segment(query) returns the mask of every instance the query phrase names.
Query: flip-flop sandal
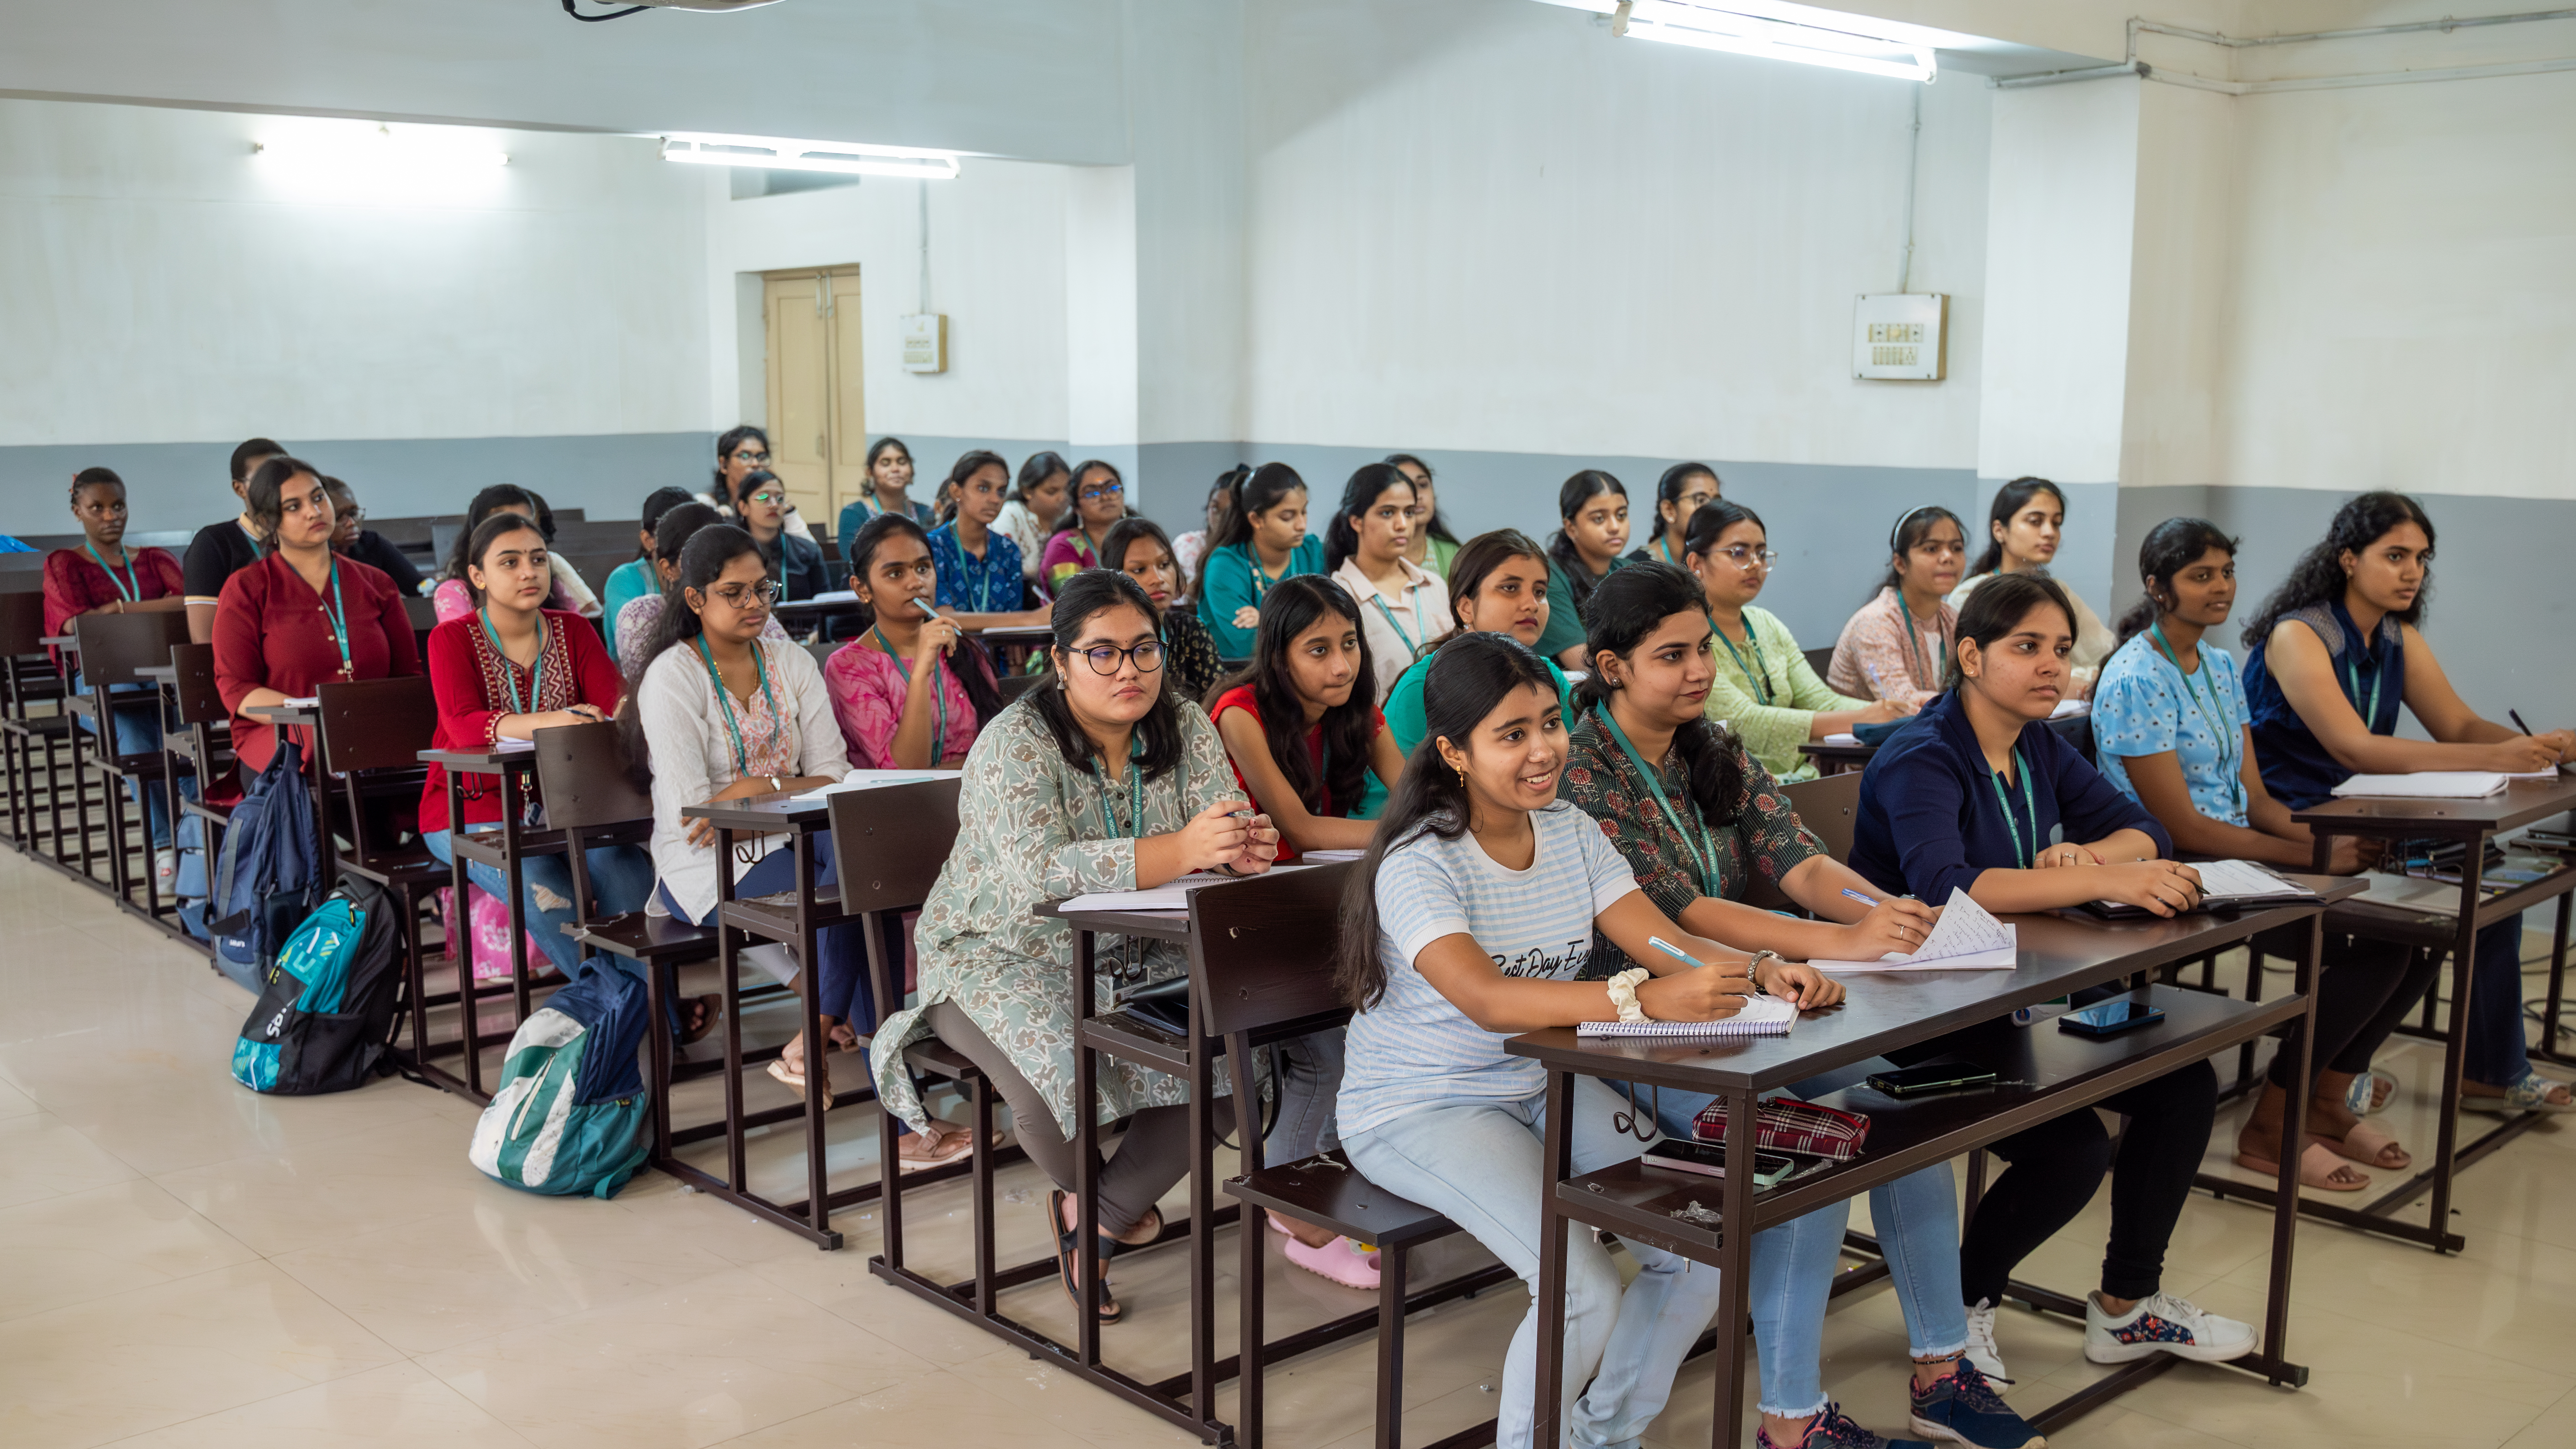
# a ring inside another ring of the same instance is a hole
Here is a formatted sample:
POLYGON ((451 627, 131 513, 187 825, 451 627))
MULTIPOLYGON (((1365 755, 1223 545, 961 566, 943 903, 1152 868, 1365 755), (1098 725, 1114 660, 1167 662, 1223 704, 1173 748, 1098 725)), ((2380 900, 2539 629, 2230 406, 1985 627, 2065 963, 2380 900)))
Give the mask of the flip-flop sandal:
MULTIPOLYGON (((2303 1152, 2300 1165, 2300 1181, 2303 1186, 2331 1192, 2358 1192, 2370 1186, 2370 1179, 2344 1162, 2321 1141, 2311 1140, 2303 1152), (2349 1173, 2359 1181, 2337 1181, 2339 1173, 2349 1173)), ((2276 1182, 2280 1171, 2280 1164, 2240 1150, 2233 1156, 2235 1165, 2258 1173, 2276 1182)))
POLYGON ((2411 1166, 2412 1158, 2391 1136, 2365 1122, 2355 1124, 2341 1140, 2312 1133, 2312 1142, 2353 1163, 2379 1170, 2402 1170, 2411 1166), (2392 1162, 2385 1159, 2393 1151, 2399 1160, 2392 1162))
POLYGON ((2384 1070, 2374 1068, 2364 1073, 2356 1075, 2348 1085, 2345 1106, 2357 1116, 2375 1115, 2385 1110, 2387 1104, 2393 1097, 2399 1085, 2394 1075, 2384 1070))
POLYGON ((710 993, 686 999, 686 1004, 698 1009, 699 1016, 695 1026, 684 1026, 677 1040, 683 1045, 692 1044, 706 1037, 721 1020, 722 994, 710 993))
POLYGON ((2461 1109, 2493 1114, 2516 1115, 2526 1111, 2561 1113, 2576 1111, 2576 1101, 2558 1103, 2548 1100, 2551 1090, 2565 1085, 2534 1072, 2528 1072, 2501 1096, 2462 1095, 2461 1109))
MULTIPOLYGON (((807 1080, 805 1073, 789 1066, 784 1057, 770 1060, 765 1070, 769 1076, 803 1096, 806 1092, 807 1080)), ((828 1071, 824 1071, 822 1083, 822 1094, 827 1106, 832 1098, 828 1071)))
MULTIPOLYGON (((1061 1281, 1076 1312, 1081 1312, 1085 1297, 1076 1276, 1075 1259, 1079 1222, 1071 1229, 1063 1228, 1067 1195, 1062 1190, 1050 1190, 1048 1200, 1049 1224, 1057 1229, 1057 1258, 1061 1281)), ((1096 1318, 1102 1325, 1110 1325, 1122 1321, 1124 1310, 1107 1292, 1109 1281, 1103 1272, 1101 1279, 1101 1305, 1096 1318)), ((1111 1238, 1098 1238, 1096 1271, 1101 1271, 1117 1250, 1118 1244, 1111 1238)))
POLYGON ((963 1160, 972 1155, 975 1146, 971 1130, 956 1131, 944 1140, 949 1144, 937 1154, 917 1157, 899 1154, 900 1170, 907 1173, 945 1166, 963 1160))

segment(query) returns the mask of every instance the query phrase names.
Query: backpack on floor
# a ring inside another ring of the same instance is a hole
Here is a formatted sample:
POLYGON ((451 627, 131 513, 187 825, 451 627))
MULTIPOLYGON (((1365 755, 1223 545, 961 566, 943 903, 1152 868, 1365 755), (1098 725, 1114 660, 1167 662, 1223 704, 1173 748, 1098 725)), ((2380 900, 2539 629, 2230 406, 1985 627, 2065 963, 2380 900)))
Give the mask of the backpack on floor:
POLYGON ((643 983, 602 957, 580 962, 573 980, 519 1027, 510 1044, 499 1084, 476 1127, 468 1157, 479 1170, 507 1184, 543 1194, 613 1197, 647 1156, 645 1088, 636 1058, 649 1013, 643 983))
POLYGON ((256 992, 262 990, 271 964, 288 934, 317 907, 323 894, 322 869, 316 857, 317 829, 311 789, 303 774, 300 748, 281 731, 272 763, 253 780, 228 822, 204 914, 206 927, 214 938, 218 968, 256 992))
POLYGON ((253 1091, 281 1095, 306 1095, 351 1090, 390 1070, 390 1043, 397 1027, 403 980, 398 961, 397 908, 378 886, 355 875, 341 875, 336 889, 295 928, 262 974, 263 990, 236 1043, 232 1065, 234 1078, 253 1091))

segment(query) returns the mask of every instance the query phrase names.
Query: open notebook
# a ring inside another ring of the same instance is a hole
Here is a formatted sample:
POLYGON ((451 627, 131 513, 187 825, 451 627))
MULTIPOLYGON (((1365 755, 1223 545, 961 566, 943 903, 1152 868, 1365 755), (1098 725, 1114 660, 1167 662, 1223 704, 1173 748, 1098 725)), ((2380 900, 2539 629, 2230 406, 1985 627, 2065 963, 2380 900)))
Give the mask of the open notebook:
MULTIPOLYGON (((2203 891, 2201 904, 2204 909, 2220 909, 2270 900, 2285 900, 2313 897, 2313 890, 2280 876, 2256 862, 2241 860, 2217 860, 2191 863, 2201 878, 2203 891)), ((2085 910, 2112 919, 2142 918, 2155 914, 2142 907, 2104 900, 2086 903, 2085 910)))
POLYGON ((2017 965, 2017 929, 1999 920, 1955 887, 1937 923, 1922 945, 1911 953, 1891 953, 1875 961, 1813 960, 1810 964, 1826 972, 1846 973, 1973 969, 2014 969, 2017 965))
POLYGON ((1754 996, 1740 1013, 1726 1019, 1707 1021, 1582 1022, 1577 1028, 1580 1037, 1788 1036, 1798 1016, 1798 1009, 1784 998, 1769 996, 1754 996))
POLYGON ((2401 774, 2355 774, 2333 788, 2331 794, 2340 797, 2362 796, 2393 798, 2478 799, 2502 791, 2506 785, 2508 776, 2497 772, 2467 771, 2426 771, 2401 774))

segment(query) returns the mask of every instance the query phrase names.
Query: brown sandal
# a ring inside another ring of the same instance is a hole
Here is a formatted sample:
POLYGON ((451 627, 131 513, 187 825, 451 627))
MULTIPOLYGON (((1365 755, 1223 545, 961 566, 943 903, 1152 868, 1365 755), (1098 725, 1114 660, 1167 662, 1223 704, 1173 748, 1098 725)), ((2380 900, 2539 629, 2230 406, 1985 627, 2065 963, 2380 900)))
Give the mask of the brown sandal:
MULTIPOLYGON (((2301 1156, 2299 1180, 2303 1186, 2331 1192, 2357 1192, 2371 1186, 2371 1179, 2344 1163, 2324 1141, 2312 1137, 2301 1156)), ((2277 1182, 2280 1166, 2277 1161, 2267 1160, 2240 1149, 2233 1157, 2234 1164, 2277 1182)))
POLYGON ((2354 1124, 2340 1139, 2312 1133, 2313 1140, 2340 1157, 2364 1167, 2382 1170, 2402 1170, 2411 1166, 2412 1158, 2391 1136, 2365 1122, 2354 1124), (2387 1160, 2392 1151, 2398 1161, 2387 1160))

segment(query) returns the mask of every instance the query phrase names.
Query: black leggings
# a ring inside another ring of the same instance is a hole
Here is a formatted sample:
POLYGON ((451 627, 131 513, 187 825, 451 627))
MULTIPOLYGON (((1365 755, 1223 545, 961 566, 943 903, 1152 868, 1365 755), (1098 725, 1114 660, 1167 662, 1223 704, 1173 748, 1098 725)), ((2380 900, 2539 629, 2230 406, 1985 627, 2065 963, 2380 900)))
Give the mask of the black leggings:
MULTIPOLYGON (((2443 958, 2399 943, 2327 933, 2312 1018, 2315 1039, 2312 1062, 2315 1068, 2356 1075, 2369 1069, 2375 1053, 2430 988, 2443 958)), ((2255 950, 2296 960, 2305 951, 2305 926, 2262 932, 2250 943, 2255 950)), ((2285 1089, 2291 1086, 2291 1051, 2276 1051, 2267 1073, 2267 1082, 2285 1089)))

